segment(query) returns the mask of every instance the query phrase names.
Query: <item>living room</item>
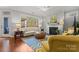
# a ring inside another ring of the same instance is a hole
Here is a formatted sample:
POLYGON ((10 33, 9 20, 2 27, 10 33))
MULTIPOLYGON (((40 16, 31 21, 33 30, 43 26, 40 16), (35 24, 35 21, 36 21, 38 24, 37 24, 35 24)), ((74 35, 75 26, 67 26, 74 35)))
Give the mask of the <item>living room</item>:
POLYGON ((62 51, 66 52, 69 51, 67 52, 74 51, 79 51, 79 46, 78 42, 79 36, 78 37, 79 31, 79 7, 77 6, 3 6, 5 7, 0 7, 0 40, 1 38, 0 45, 0 49, 1 47, 0 51, 1 51, 5 52, 3 51, 13 52, 11 51, 16 52, 14 51, 19 52, 58 52, 56 51, 61 52, 59 51, 64 52, 62 51), (23 37, 20 38, 22 39, 16 39, 16 41, 14 37, 16 30, 17 32, 17 28, 18 30, 23 32, 23 37))

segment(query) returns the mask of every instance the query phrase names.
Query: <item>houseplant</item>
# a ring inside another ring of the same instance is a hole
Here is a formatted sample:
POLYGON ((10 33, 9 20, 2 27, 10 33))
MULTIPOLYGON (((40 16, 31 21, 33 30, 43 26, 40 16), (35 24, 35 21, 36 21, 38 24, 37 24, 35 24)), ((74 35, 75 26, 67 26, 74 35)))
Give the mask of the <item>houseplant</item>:
POLYGON ((79 21, 77 21, 77 23, 78 33, 79 35, 79 21))

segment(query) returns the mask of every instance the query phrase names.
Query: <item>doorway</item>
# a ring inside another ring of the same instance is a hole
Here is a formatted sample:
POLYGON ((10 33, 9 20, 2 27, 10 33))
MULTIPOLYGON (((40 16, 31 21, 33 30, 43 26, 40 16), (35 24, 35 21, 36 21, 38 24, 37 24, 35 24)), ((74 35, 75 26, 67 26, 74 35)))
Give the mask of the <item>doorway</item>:
POLYGON ((9 34, 9 30, 8 21, 8 17, 4 17, 4 34, 9 34))

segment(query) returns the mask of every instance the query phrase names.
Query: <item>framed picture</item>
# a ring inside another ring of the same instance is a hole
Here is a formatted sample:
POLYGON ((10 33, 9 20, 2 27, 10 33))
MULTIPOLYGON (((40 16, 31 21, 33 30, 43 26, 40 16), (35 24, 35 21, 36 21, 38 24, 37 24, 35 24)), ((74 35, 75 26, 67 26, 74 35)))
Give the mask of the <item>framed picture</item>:
POLYGON ((52 16, 50 20, 50 24, 57 23, 57 17, 56 16, 52 16))

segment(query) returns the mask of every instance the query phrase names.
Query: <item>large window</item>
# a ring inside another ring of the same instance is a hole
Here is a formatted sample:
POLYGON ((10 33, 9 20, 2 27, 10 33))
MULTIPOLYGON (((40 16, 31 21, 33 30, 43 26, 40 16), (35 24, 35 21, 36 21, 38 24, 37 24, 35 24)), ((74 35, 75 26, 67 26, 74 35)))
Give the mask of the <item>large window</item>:
POLYGON ((38 20, 35 18, 34 17, 30 17, 27 21, 27 27, 38 27, 38 20))
POLYGON ((34 17, 27 17, 25 18, 21 18, 21 28, 30 27, 38 27, 39 26, 38 21, 38 19, 34 17))
POLYGON ((25 26, 25 24, 26 18, 21 18, 21 28, 24 28, 25 26))

